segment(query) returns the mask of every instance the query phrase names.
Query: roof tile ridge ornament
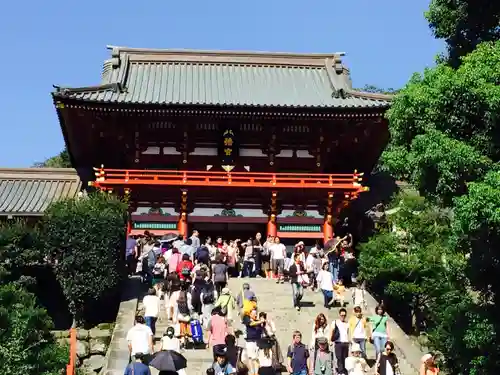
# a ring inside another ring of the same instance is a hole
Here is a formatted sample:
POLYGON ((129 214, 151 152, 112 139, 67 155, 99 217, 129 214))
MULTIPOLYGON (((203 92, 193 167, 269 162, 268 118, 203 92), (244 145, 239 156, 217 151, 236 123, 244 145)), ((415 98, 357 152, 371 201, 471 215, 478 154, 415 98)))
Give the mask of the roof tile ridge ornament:
POLYGON ((87 92, 91 91, 95 92, 102 91, 112 91, 116 93, 121 93, 126 91, 120 82, 113 82, 109 83, 92 86, 74 87, 65 87, 54 85, 53 86, 55 89, 55 93, 63 96, 72 93, 87 92))
POLYGON ((333 59, 325 58, 324 63, 325 70, 327 74, 329 83, 332 90, 332 95, 331 93, 332 98, 343 99, 347 98, 349 95, 348 87, 340 87, 338 88, 335 84, 336 81, 335 76, 338 75, 343 74, 344 68, 341 62, 340 56, 335 58, 335 55, 333 59), (333 66, 336 66, 334 71, 333 66))

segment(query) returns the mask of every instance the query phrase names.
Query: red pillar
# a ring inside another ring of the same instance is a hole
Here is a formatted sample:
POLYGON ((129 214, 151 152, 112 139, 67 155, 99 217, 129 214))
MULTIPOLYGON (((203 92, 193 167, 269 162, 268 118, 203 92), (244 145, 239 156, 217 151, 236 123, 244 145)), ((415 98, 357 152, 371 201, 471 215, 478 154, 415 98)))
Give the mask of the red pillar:
POLYGON ((323 234, 324 240, 325 242, 333 238, 333 232, 332 219, 330 215, 329 215, 325 218, 323 226, 323 234))
POLYGON ((275 236, 277 235, 277 231, 276 218, 274 214, 270 216, 267 225, 267 235, 270 236, 275 236))
POLYGON ((177 223, 177 229, 180 235, 184 236, 183 237, 187 236, 188 232, 187 219, 187 215, 184 213, 182 213, 179 218, 178 222, 177 223))

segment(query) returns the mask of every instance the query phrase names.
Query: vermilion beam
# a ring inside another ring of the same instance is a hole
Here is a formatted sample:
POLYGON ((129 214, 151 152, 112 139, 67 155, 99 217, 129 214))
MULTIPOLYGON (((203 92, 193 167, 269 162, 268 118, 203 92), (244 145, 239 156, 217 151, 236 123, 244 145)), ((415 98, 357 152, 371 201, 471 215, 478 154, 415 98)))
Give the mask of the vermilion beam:
POLYGON ((136 185, 164 186, 209 187, 268 188, 275 189, 279 188, 290 189, 302 188, 315 189, 338 189, 347 192, 360 192, 366 190, 359 183, 359 174, 320 174, 239 172, 193 171, 177 171, 117 170, 100 168, 96 170, 96 181, 91 184, 96 187, 129 186, 136 185))

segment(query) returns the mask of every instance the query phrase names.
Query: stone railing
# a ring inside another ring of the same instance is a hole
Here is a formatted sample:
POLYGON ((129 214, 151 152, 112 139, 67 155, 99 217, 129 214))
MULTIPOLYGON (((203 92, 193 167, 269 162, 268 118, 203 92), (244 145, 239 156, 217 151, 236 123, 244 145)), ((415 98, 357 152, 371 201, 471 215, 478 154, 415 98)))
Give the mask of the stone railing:
MULTIPOLYGON (((108 350, 111 340, 113 329, 113 324, 103 323, 89 330, 81 329, 76 329, 76 368, 80 368, 84 372, 91 374, 95 374, 103 368, 105 361, 105 356, 108 350)), ((64 331, 53 331, 54 336, 61 345, 69 345, 70 341, 70 333, 69 329, 64 331)))
POLYGON ((122 302, 120 303, 108 350, 105 357, 103 366, 100 375, 123 375, 125 369, 129 363, 129 353, 128 344, 126 340, 126 336, 129 329, 133 327, 139 298, 141 294, 141 284, 139 279, 135 278, 131 278, 125 283, 122 295, 122 302))

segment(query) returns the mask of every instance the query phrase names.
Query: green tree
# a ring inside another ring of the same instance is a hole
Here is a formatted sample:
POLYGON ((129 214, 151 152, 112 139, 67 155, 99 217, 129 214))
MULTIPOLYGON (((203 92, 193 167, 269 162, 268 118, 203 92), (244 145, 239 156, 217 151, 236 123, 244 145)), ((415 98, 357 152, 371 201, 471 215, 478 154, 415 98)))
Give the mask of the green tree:
MULTIPOLYGON (((456 199, 453 226, 457 249, 469 257, 467 275, 474 290, 480 293, 482 302, 496 305, 500 314, 500 281, 498 277, 500 270, 500 172, 489 172, 483 181, 470 183, 468 194, 456 199)), ((498 328, 500 333, 500 320, 498 328)))
POLYGON ((500 2, 493 0, 432 0, 430 4, 429 9, 426 13, 426 17, 433 32, 436 38, 442 39, 446 42, 448 51, 447 60, 452 67, 459 67, 462 57, 475 50, 478 45, 483 42, 496 41, 500 39, 500 2))
POLYGON ((451 374, 463 374, 486 375, 500 372, 500 283, 498 276, 500 269, 500 255, 498 251, 500 243, 500 172, 490 171, 483 180, 469 184, 468 193, 455 200, 454 215, 452 226, 452 248, 467 259, 463 272, 466 277, 464 283, 467 287, 467 293, 455 298, 453 303, 444 300, 435 311, 434 321, 436 322, 430 336, 431 345, 443 352, 447 360, 447 366, 451 374))
POLYGON ((0 373, 16 375, 34 374, 47 375, 60 375, 68 360, 68 350, 59 346, 51 333, 52 323, 45 310, 37 306, 35 296, 22 288, 13 284, 0 285, 0 373))
POLYGON ((456 71, 445 65, 426 70, 423 75, 416 74, 399 94, 395 96, 387 117, 390 122, 391 142, 382 157, 381 167, 397 178, 404 179, 416 186, 423 195, 432 196, 440 195, 445 203, 450 203, 451 198, 464 193, 466 183, 484 176, 484 172, 492 166, 490 159, 494 162, 500 160, 500 130, 498 125, 500 112, 500 42, 482 44, 472 53, 464 58, 462 65, 456 71))
POLYGON ((47 159, 43 162, 34 164, 34 167, 41 168, 70 168, 72 167, 70 157, 68 152, 66 146, 65 147, 58 155, 51 157, 47 159))
POLYGON ((0 285, 11 282, 24 283, 30 283, 35 282, 31 275, 30 269, 38 266, 44 263, 44 254, 40 242, 39 235, 36 229, 27 225, 23 220, 17 220, 15 222, 0 224, 0 285))
POLYGON ((418 135, 413 139, 409 151, 401 147, 386 149, 383 160, 383 167, 390 171, 411 182, 418 191, 426 196, 434 199, 444 205, 451 205, 453 198, 466 192, 467 182, 475 180, 483 176, 493 165, 492 161, 484 156, 473 147, 468 145, 464 142, 453 139, 438 131, 431 130, 423 134, 418 135))
POLYGON ((432 206, 421 197, 406 194, 398 197, 397 212, 390 215, 388 219, 390 231, 383 231, 372 238, 361 246, 360 261, 360 274, 384 299, 393 302, 390 304, 407 307, 407 318, 411 318, 412 328, 417 334, 423 325, 432 308, 442 295, 455 288, 456 279, 452 277, 448 278, 450 269, 460 268, 461 260, 448 250, 447 243, 450 231, 450 223, 449 212, 432 206))
POLYGON ((99 192, 86 197, 59 201, 51 205, 46 212, 41 228, 48 257, 54 265, 54 271, 68 302, 70 312, 74 315, 75 324, 79 325, 84 323, 86 314, 92 307, 96 307, 95 301, 101 301, 115 292, 125 276, 124 253, 127 205, 116 197, 99 192))

